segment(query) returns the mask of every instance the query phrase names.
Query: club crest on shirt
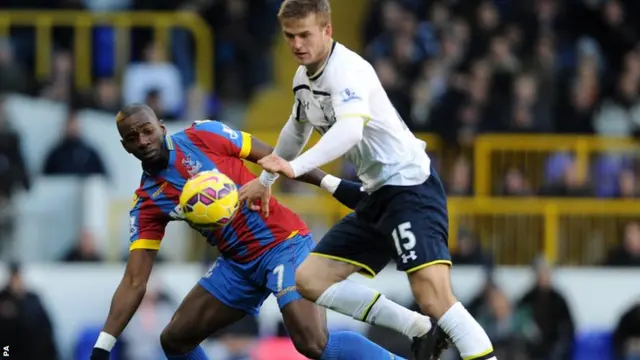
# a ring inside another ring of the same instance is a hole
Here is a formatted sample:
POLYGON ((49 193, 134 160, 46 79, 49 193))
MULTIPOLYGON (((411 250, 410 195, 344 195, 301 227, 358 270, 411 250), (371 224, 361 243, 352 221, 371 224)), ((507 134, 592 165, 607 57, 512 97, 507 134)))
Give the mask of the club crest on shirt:
POLYGON ((343 103, 347 103, 356 100, 361 100, 361 98, 357 95, 355 91, 352 90, 347 88, 341 92, 342 100, 343 103))
POLYGON ((190 176, 194 176, 199 173, 202 167, 202 163, 197 160, 193 160, 188 154, 182 161, 182 164, 185 168, 189 174, 190 176))

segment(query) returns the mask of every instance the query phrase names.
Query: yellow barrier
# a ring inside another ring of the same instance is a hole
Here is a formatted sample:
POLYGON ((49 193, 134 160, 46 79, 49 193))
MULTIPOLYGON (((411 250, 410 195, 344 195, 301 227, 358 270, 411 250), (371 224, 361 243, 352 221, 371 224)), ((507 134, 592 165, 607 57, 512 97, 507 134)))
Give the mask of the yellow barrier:
MULTIPOLYGON (((491 252, 498 264, 525 265, 531 262, 537 254, 543 253, 551 261, 567 265, 589 265, 601 262, 609 249, 620 243, 622 230, 625 222, 640 218, 640 203, 635 201, 585 199, 581 200, 531 198, 524 199, 459 198, 453 197, 448 200, 450 223, 449 245, 452 250, 456 249, 460 229, 467 229, 479 238, 487 251, 491 252)), ((278 200, 302 216, 312 229, 327 229, 351 211, 326 194, 320 192, 307 194, 276 194, 278 200)), ((118 259, 122 233, 126 233, 126 215, 130 201, 112 202, 110 213, 110 258, 118 259)), ((195 233, 190 242, 194 254, 200 254, 208 248, 195 233)))
POLYGON ((52 28, 59 26, 74 27, 74 39, 76 84, 79 89, 88 89, 91 85, 91 54, 92 38, 91 29, 96 26, 111 26, 117 29, 115 37, 117 54, 113 54, 119 71, 130 61, 130 28, 135 27, 145 27, 153 29, 155 39, 163 48, 167 49, 170 37, 169 29, 174 28, 182 28, 189 31, 194 36, 196 53, 196 78, 199 86, 206 91, 211 91, 213 82, 213 42, 212 35, 207 24, 198 16, 189 12, 134 12, 100 13, 77 11, 0 11, 0 36, 6 36, 11 26, 33 26, 36 30, 36 76, 40 79, 46 78, 51 70, 52 42, 52 28))
MULTIPOLYGON (((461 229, 468 229, 480 239, 486 249, 491 251, 499 264, 526 265, 539 253, 544 253, 549 260, 563 264, 574 265, 595 264, 602 261, 608 249, 620 243, 622 230, 626 222, 640 218, 640 202, 619 200, 536 198, 496 198, 481 196, 474 198, 452 197, 448 199, 450 222, 450 248, 456 249, 461 229)), ((280 193, 276 195, 281 202, 302 216, 309 225, 320 232, 327 229, 350 211, 324 192, 308 187, 308 192, 292 194, 280 193)), ((583 174, 588 167, 589 155, 595 152, 614 150, 628 151, 633 150, 632 142, 616 140, 595 140, 580 137, 568 138, 552 137, 536 138, 545 145, 537 145, 534 149, 550 151, 571 151, 577 154, 583 174)), ((480 143, 485 142, 480 152, 489 153, 498 149, 527 150, 528 137, 518 137, 518 141, 506 141, 504 137, 481 137, 480 143)), ((128 200, 119 204, 115 203, 111 210, 111 236, 119 233, 116 228, 122 229, 127 223, 119 224, 122 214, 128 210, 128 200)), ((439 139, 432 135, 422 134, 418 136, 428 141, 430 149, 440 153, 443 149, 439 139)), ((276 143, 278 133, 271 132, 257 132, 255 136, 270 144, 276 143)), ((481 161, 476 157, 476 164, 490 167, 491 161, 486 159, 481 161)), ((341 163, 336 162, 326 170, 337 173, 341 163)), ((191 247, 201 253, 203 246, 201 241, 191 247)), ((111 237, 116 244, 123 240, 111 237)), ((490 179, 485 179, 485 184, 490 184, 490 179)), ((253 168, 256 173, 259 169, 253 168)))
POLYGON ((581 178, 586 179, 589 171, 589 163, 592 156, 600 152, 633 152, 638 150, 638 144, 627 138, 606 138, 583 136, 531 135, 484 135, 477 138, 474 148, 474 162, 475 174, 474 185, 477 196, 489 196, 495 193, 494 189, 497 184, 496 177, 503 177, 509 166, 516 166, 524 170, 526 175, 533 180, 535 186, 539 186, 542 182, 544 160, 550 153, 561 152, 570 152, 575 156, 577 170, 581 178))

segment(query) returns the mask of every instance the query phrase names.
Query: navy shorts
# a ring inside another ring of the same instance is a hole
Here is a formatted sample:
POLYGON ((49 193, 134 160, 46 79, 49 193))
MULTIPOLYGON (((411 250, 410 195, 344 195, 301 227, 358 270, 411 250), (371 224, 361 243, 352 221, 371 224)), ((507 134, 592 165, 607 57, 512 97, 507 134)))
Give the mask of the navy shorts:
POLYGON ((445 191, 437 173, 431 168, 431 175, 423 184, 412 186, 384 186, 368 196, 359 203, 355 212, 346 216, 326 234, 312 252, 311 254, 349 263, 359 266, 361 274, 373 277, 387 265, 390 259, 396 260, 398 270, 410 273, 431 265, 441 263, 451 265, 451 258, 448 247, 448 217, 445 191))
POLYGON ((221 256, 216 261, 205 275, 200 280, 198 284, 227 306, 242 310, 251 315, 257 316, 263 303, 270 294, 274 294, 281 309, 291 302, 303 298, 295 289, 295 271, 307 256, 315 244, 311 235, 301 236, 297 235, 277 245, 249 263, 239 263, 221 256))

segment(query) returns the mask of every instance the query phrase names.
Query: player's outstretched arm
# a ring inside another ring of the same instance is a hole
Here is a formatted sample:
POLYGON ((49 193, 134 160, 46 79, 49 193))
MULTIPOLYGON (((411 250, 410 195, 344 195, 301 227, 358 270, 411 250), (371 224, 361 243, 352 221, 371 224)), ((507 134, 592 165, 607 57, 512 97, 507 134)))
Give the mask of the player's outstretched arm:
MULTIPOLYGON (((314 185, 328 191, 335 198, 344 205, 352 209, 354 209, 358 202, 366 195, 363 191, 360 183, 344 180, 329 174, 319 169, 314 169, 295 179, 295 180, 314 185)), ((252 143, 251 152, 247 159, 255 163, 260 159, 271 154, 274 150, 271 146, 252 136, 252 143)), ((260 183, 261 184, 248 184, 244 186, 245 192, 241 191, 240 201, 249 200, 244 196, 247 196, 252 187, 256 187, 261 186, 268 189, 268 185, 260 183)), ((268 203, 263 199, 261 199, 262 203, 268 203)), ((254 210, 260 209, 255 206, 254 210)))
POLYGON ((145 294, 147 284, 157 252, 157 250, 143 249, 131 250, 124 275, 112 299, 110 310, 102 332, 100 334, 92 353, 91 360, 96 360, 109 359, 109 353, 116 343, 116 339, 123 331, 138 308, 145 294))

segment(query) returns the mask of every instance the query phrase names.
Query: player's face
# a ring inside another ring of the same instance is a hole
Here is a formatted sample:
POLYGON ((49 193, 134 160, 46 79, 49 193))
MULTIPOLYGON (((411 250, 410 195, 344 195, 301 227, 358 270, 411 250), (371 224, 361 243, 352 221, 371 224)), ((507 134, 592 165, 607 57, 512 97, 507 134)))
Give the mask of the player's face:
POLYGON ((153 115, 145 112, 139 112, 119 122, 117 127, 122 138, 121 142, 126 151, 134 156, 144 163, 151 164, 162 161, 166 155, 164 140, 166 133, 166 129, 162 123, 153 115))
POLYGON ((290 48, 301 65, 310 65, 320 61, 327 52, 332 34, 331 24, 324 24, 318 18, 317 14, 311 14, 302 19, 285 19, 281 21, 281 27, 290 48))

